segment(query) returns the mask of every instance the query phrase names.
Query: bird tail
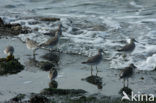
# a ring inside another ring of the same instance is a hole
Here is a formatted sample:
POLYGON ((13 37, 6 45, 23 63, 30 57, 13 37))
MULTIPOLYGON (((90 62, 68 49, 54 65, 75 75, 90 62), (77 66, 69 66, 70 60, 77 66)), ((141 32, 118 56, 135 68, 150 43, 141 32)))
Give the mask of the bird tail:
POLYGON ((86 64, 86 62, 81 62, 82 64, 86 64))

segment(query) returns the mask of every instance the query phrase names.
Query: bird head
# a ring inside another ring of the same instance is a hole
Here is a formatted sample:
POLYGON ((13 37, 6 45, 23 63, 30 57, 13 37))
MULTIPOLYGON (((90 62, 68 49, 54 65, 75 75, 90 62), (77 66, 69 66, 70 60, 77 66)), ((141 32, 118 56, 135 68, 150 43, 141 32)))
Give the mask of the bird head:
POLYGON ((26 42, 30 40, 29 38, 26 38, 26 42))
POLYGON ((136 41, 133 37, 132 39, 131 37, 130 42, 137 42, 138 43, 138 41, 136 41))
POLYGON ((138 68, 132 63, 128 66, 134 69, 138 68))
POLYGON ((100 53, 102 53, 107 54, 102 50, 104 49, 99 49, 98 52, 100 53))

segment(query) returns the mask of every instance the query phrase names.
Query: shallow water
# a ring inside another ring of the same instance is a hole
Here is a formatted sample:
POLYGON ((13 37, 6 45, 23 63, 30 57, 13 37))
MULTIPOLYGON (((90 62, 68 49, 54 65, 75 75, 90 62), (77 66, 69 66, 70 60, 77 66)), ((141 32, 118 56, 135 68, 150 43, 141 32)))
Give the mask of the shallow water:
MULTIPOLYGON (((102 62, 99 66, 98 64, 98 70, 101 71, 97 75, 98 76, 102 78, 102 89, 98 89, 98 87, 97 86, 87 82, 84 79, 90 76, 91 76, 90 66, 85 65, 80 63, 83 61, 87 59, 87 58, 80 55, 66 54, 61 54, 59 63, 58 68, 59 68, 58 72, 58 76, 56 80, 58 83, 58 88, 67 89, 81 89, 86 90, 88 95, 95 94, 98 96, 102 95, 107 96, 120 97, 119 91, 123 88, 122 80, 119 79, 119 74, 120 70, 115 70, 110 68, 110 66, 109 61, 102 62)), ((11 44, 16 47, 15 48, 15 57, 20 57, 20 59, 21 63, 25 65, 25 69, 21 72, 17 74, 4 76, 1 76, 0 81, 1 86, 0 87, 0 101, 8 100, 9 99, 15 96, 20 93, 28 94, 31 93, 39 93, 42 89, 47 88, 50 81, 48 77, 49 72, 46 72, 42 71, 38 68, 30 64, 29 63, 30 59, 28 58, 32 58, 32 51, 27 49, 24 43, 22 43, 19 39, 15 38, 7 38, 9 39, 4 38, 0 40, 0 43, 7 42, 1 46, 0 51, 2 51, 7 45, 11 44)), ((156 78, 155 77, 156 72, 150 72, 136 71, 136 75, 131 79, 130 80, 129 86, 133 91, 137 93, 139 91, 142 93, 151 93, 156 94, 154 87, 155 88, 156 87, 155 82, 156 78), (143 78, 145 79, 140 79, 143 78)), ((48 52, 49 51, 39 49, 37 52, 37 60, 43 60, 41 56, 48 52)), ((93 74, 96 75, 96 74, 96 70, 94 66, 93 74)), ((5 54, 0 56, 5 57, 5 54)))
POLYGON ((38 16, 57 17, 61 18, 61 22, 63 25, 63 35, 61 38, 61 42, 59 46, 59 50, 65 53, 71 53, 85 55, 90 56, 96 54, 98 48, 103 48, 107 53, 107 59, 111 59, 110 64, 111 64, 111 68, 116 68, 124 67, 133 62, 137 65, 140 70, 152 70, 156 67, 155 63, 154 54, 156 52, 155 45, 155 38, 156 40, 155 33, 156 21, 155 16, 156 18, 156 12, 155 8, 156 2, 155 0, 145 1, 147 0, 125 0, 127 1, 121 0, 103 0, 105 1, 97 0, 96 1, 90 0, 81 1, 83 0, 76 1, 66 0, 44 0, 46 1, 38 0, 13 0, 11 1, 7 0, 2 2, 0 7, 4 10, 0 14, 6 22, 13 22, 11 23, 17 22, 25 26, 31 27, 32 29, 39 28, 38 32, 34 32, 27 35, 22 35, 18 36, 23 40, 27 37, 31 38, 35 40, 40 43, 45 42, 49 37, 42 34, 54 29, 55 29, 60 22, 40 22, 36 24, 30 24, 37 21, 34 17, 38 16), (132 56, 127 58, 130 61, 126 62, 121 58, 113 59, 112 58, 117 54, 116 49, 125 44, 123 44, 118 41, 130 39, 128 38, 134 38, 141 43, 135 44, 137 45, 135 50, 132 54, 132 56), (115 62, 116 66, 113 66, 115 62), (144 45, 140 44, 143 43, 144 45))
MULTIPOLYGON (((139 70, 153 70, 156 66, 156 60, 155 55, 156 51, 155 47, 156 33, 156 1, 154 0, 102 0, 77 0, 75 1, 69 0, 12 0, 0 1, 0 6, 1 10, 0 15, 6 23, 19 23, 23 26, 27 26, 33 29, 37 28, 40 30, 27 34, 21 34, 18 36, 23 42, 28 37, 40 43, 44 42, 50 37, 42 34, 48 32, 57 28, 57 26, 61 21, 63 28, 63 36, 61 36, 60 41, 58 47, 60 51, 68 54, 62 55, 62 62, 69 61, 69 63, 60 64, 60 71, 61 75, 58 79, 59 87, 62 88, 79 88, 84 89, 92 93, 99 92, 96 86, 87 83, 81 79, 86 77, 90 75, 90 71, 89 66, 81 65, 78 60, 82 61, 82 58, 86 59, 87 58, 82 56, 91 56, 97 53, 97 49, 102 48, 107 53, 102 57, 104 57, 103 62, 98 67, 104 71, 101 73, 99 73, 103 78, 104 82, 103 85, 104 85, 102 94, 109 95, 117 95, 118 89, 122 87, 121 83, 118 79, 119 69, 128 65, 133 62, 137 66, 139 70), (134 38, 141 43, 136 43, 136 47, 131 56, 126 57, 127 61, 120 56, 115 55, 119 52, 115 50, 126 44, 124 42, 130 38, 134 38), (57 17, 62 18, 60 22, 46 22, 37 20, 42 16, 49 17, 57 17), (110 94, 105 94, 107 90, 111 90, 110 94), (77 54, 81 56, 74 55, 76 56, 66 55, 69 54, 77 54), (75 78, 69 78, 74 74, 75 78), (32 24, 32 22, 39 22, 36 24, 32 24), (61 82, 65 80, 65 83, 61 82), (109 73, 110 77, 107 75, 109 73)), ((7 44, 13 43, 12 45, 24 48, 22 49, 15 49, 18 50, 16 57, 19 57, 23 64, 30 58, 24 55, 33 53, 25 48, 25 44, 17 43, 12 40, 4 45, 5 40, 1 39, 0 44, 3 44, 0 49, 2 51, 7 44)), ((137 79, 132 83, 132 87, 138 91, 140 85, 147 89, 146 93, 150 91, 149 86, 154 88, 154 78, 150 82, 149 79, 153 77, 154 73, 150 76, 151 71, 145 80, 149 82, 143 82, 137 79)), ((47 73, 39 71, 33 73, 33 69, 28 70, 22 72, 18 74, 24 75, 27 73, 32 72, 29 74, 38 76, 42 75, 46 83, 35 89, 34 88, 34 92, 38 92, 40 90, 44 87, 48 86, 48 82, 47 73)), ((42 50, 37 53, 41 55, 47 51, 42 50)), ((29 84, 33 80, 22 80, 29 84)), ((137 75, 139 78, 146 74, 142 73, 137 75)), ((14 78, 20 78, 16 74, 14 78)), ((11 94, 7 93, 6 96, 11 94)), ((3 53, 0 53, 3 57, 3 53)), ((8 76, 3 78, 9 78, 8 76)))

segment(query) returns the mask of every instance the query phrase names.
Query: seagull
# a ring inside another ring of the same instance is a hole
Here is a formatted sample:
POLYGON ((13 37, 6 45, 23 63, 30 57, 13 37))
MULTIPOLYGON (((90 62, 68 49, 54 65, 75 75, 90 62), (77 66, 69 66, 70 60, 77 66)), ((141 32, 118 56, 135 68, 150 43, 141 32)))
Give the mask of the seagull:
POLYGON ((35 56, 35 52, 38 48, 38 43, 35 41, 28 38, 26 38, 26 45, 28 49, 32 49, 33 51, 33 58, 35 56))
POLYGON ((49 73, 49 77, 51 81, 55 80, 56 76, 57 78, 58 73, 56 69, 55 68, 51 68, 49 73))
POLYGON ((120 73, 120 79, 123 79, 124 81, 124 88, 125 86, 125 80, 127 80, 127 88, 128 86, 128 78, 132 76, 134 71, 134 69, 138 68, 136 67, 132 62, 129 66, 124 68, 120 73))
POLYGON ((99 49, 98 52, 98 54, 89 58, 87 61, 81 63, 84 64, 91 65, 91 76, 92 74, 92 70, 93 70, 92 66, 95 65, 96 65, 96 69, 98 73, 97 66, 102 60, 102 51, 103 53, 105 52, 101 49, 99 49))

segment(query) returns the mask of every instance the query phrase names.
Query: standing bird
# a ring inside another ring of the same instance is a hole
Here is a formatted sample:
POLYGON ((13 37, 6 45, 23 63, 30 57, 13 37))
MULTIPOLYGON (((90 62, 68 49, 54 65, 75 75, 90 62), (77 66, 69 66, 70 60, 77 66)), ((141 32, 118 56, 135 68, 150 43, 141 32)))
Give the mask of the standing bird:
POLYGON ((130 41, 130 43, 122 47, 122 48, 116 51, 126 52, 130 52, 131 53, 135 48, 135 42, 138 42, 133 38, 131 38, 130 41))
POLYGON ((39 46, 48 46, 53 47, 57 45, 58 44, 60 35, 58 31, 56 32, 54 37, 52 37, 44 43, 39 46))
POLYGON ((14 54, 14 47, 12 46, 8 46, 4 49, 4 53, 8 55, 6 59, 8 61, 14 59, 13 52, 14 54))
POLYGON ((136 67, 133 63, 131 64, 127 67, 124 68, 120 73, 120 79, 122 79, 123 77, 124 83, 124 88, 125 86, 125 80, 127 80, 127 88, 128 86, 128 78, 132 76, 134 71, 135 68, 136 70, 136 67))
POLYGON ((56 69, 54 68, 52 68, 51 70, 50 68, 49 77, 51 81, 55 80, 56 76, 57 78, 58 73, 56 69))
POLYGON ((37 42, 32 40, 28 38, 26 38, 26 45, 28 49, 32 49, 33 51, 33 57, 35 57, 35 53, 38 48, 38 43, 37 42))
POLYGON ((60 24, 56 32, 55 31, 55 35, 56 36, 52 37, 44 43, 39 46, 48 46, 53 47, 57 45, 59 41, 60 35, 62 35, 62 24, 60 24))
POLYGON ((7 46, 4 51, 4 53, 8 55, 8 56, 13 55, 14 51, 14 47, 12 46, 7 46))
POLYGON ((98 54, 89 58, 87 61, 81 63, 84 64, 91 65, 91 76, 92 74, 93 69, 92 66, 95 65, 96 65, 96 69, 98 73, 97 66, 102 60, 102 51, 103 53, 105 52, 101 49, 99 49, 98 52, 98 54))

